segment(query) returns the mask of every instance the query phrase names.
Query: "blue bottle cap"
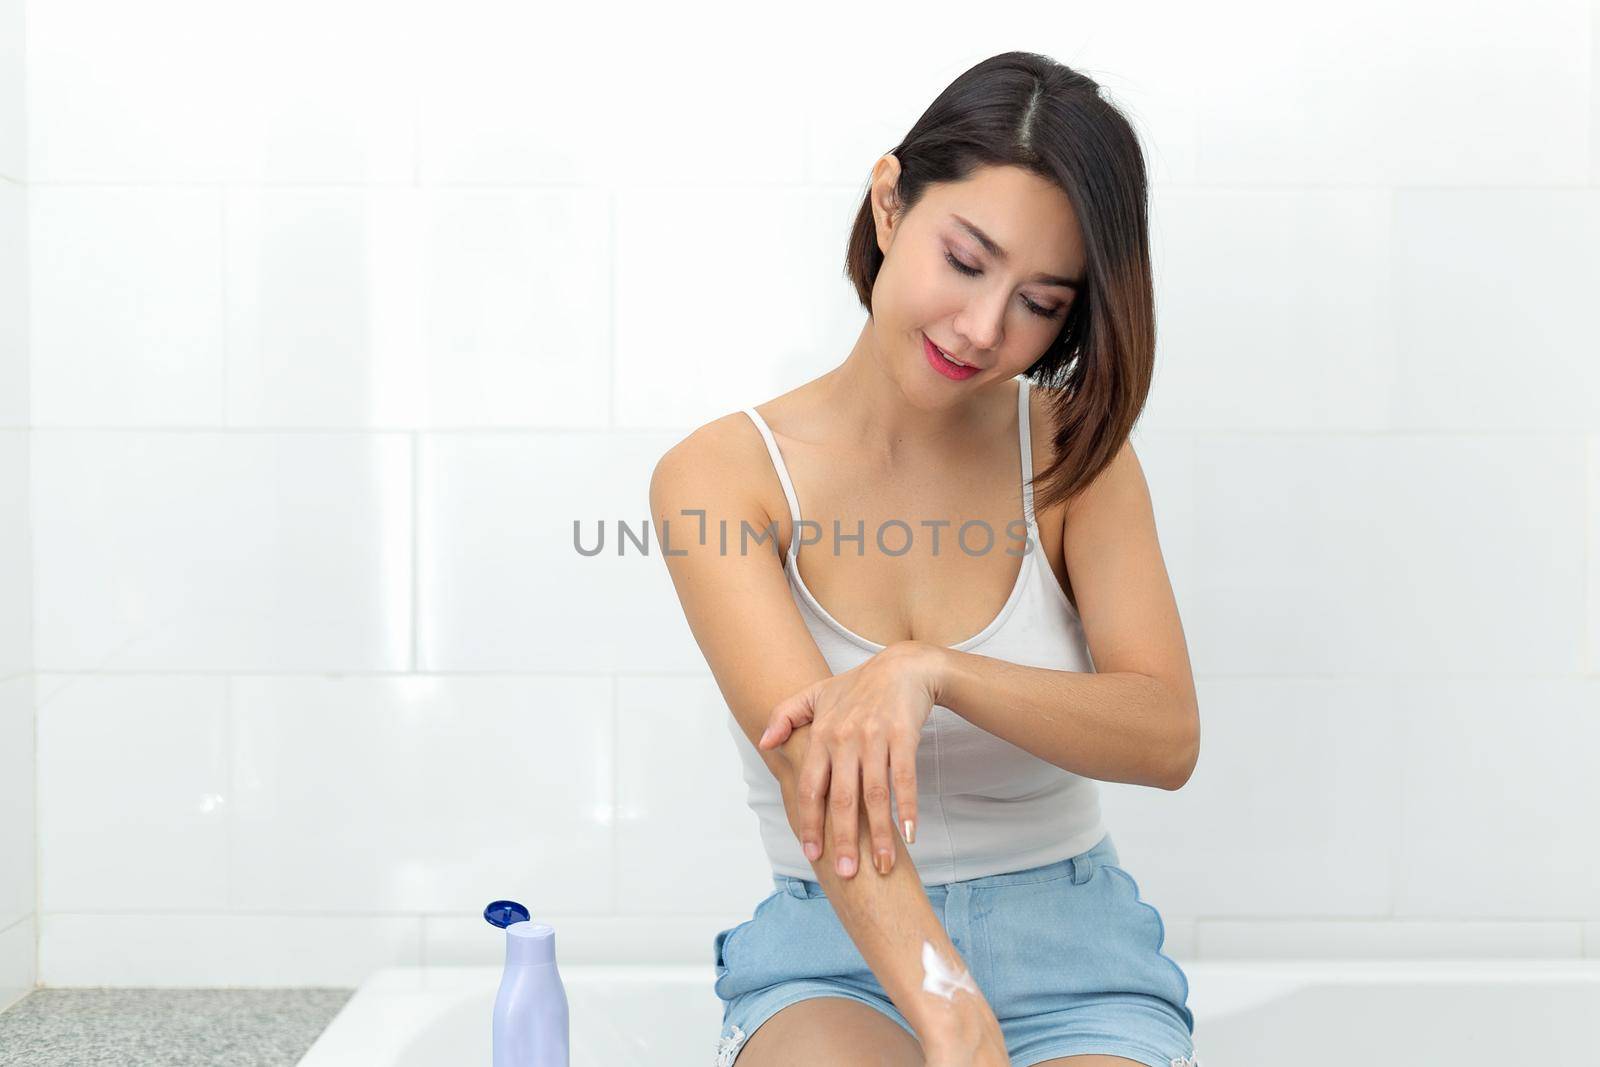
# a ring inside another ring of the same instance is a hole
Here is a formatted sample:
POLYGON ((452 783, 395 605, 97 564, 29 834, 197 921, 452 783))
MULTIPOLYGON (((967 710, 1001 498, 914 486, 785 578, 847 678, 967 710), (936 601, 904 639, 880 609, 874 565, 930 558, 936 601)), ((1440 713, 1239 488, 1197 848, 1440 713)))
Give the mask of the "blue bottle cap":
POLYGON ((492 925, 503 928, 518 922, 530 921, 530 911, 518 902, 507 900, 499 900, 490 903, 485 909, 484 918, 492 925))

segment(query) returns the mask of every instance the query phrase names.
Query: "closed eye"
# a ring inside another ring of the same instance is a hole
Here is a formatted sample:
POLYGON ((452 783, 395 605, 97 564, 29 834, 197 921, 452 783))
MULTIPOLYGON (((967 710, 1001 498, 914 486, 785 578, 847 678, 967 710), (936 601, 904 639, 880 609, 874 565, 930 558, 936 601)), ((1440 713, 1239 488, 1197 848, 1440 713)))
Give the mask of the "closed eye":
MULTIPOLYGON (((1049 309, 1043 308, 1023 295, 1022 302, 1031 312, 1041 317, 1050 318, 1058 317, 1062 312, 1065 305, 1060 305, 1049 309)), ((957 271, 968 276, 977 276, 982 273, 981 269, 969 266, 955 257, 952 253, 946 251, 945 258, 957 271)))

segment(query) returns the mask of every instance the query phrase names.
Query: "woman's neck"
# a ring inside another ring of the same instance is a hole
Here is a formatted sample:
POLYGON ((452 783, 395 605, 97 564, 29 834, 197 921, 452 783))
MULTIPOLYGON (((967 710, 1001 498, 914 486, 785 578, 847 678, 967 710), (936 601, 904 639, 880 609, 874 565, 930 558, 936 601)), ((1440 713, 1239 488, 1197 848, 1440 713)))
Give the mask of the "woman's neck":
POLYGON ((844 362, 815 381, 815 399, 827 439, 892 464, 904 458, 937 457, 970 449, 973 440, 999 431, 1015 404, 1015 386, 1008 380, 996 380, 979 387, 957 386, 953 389, 940 382, 925 383, 910 396, 892 368, 931 375, 935 373, 912 362, 907 354, 883 351, 871 333, 869 324, 844 362), (933 407, 917 405, 916 396, 935 396, 942 388, 960 397, 933 407))

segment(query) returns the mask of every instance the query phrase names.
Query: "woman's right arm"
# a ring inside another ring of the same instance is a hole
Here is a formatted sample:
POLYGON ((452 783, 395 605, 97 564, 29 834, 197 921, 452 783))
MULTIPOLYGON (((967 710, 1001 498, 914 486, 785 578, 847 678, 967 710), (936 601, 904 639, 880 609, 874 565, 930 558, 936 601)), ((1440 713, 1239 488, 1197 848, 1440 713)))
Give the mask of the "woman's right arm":
MULTIPOLYGON (((783 699, 832 673, 794 604, 773 537, 742 552, 741 523, 755 533, 776 527, 753 489, 758 474, 749 459, 760 440, 749 418, 741 413, 708 423, 674 446, 657 462, 650 483, 650 504, 656 534, 689 625, 724 698, 753 747, 765 729, 771 709, 783 699)), ((951 1053, 950 1062, 1008 1065, 998 1026, 986 998, 960 991, 948 996, 924 990, 923 946, 926 941, 954 972, 966 968, 933 909, 901 837, 894 835, 895 858, 887 876, 868 866, 847 878, 836 873, 832 806, 828 806, 822 853, 811 865, 838 918, 886 992, 917 1033, 932 1064, 935 1054, 951 1053), (956 1049, 977 1053, 957 1060, 956 1049)), ((797 776, 812 730, 808 723, 774 751, 758 751, 779 784, 791 827, 799 836, 797 776)), ((872 856, 872 840, 864 806, 856 806, 859 856, 872 856)))

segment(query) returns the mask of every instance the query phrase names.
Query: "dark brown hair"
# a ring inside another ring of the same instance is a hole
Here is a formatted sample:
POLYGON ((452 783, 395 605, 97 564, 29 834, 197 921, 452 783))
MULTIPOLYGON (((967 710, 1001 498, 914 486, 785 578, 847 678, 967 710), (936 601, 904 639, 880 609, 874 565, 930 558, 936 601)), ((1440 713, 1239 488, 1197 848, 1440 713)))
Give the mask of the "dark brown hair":
MULTIPOLYGON (((1146 166, 1136 132, 1118 108, 1101 97, 1098 82, 1044 55, 1013 50, 982 61, 959 76, 936 98, 893 150, 901 166, 896 192, 903 213, 912 210, 932 183, 963 181, 982 165, 1016 165, 1058 185, 1069 198, 1082 231, 1087 274, 1056 339, 1025 373, 1030 380, 1056 391, 1048 394, 1056 460, 1035 475, 1036 509, 1076 496, 1111 462, 1129 435, 1145 404, 1152 379, 1155 341, 1153 284, 1148 241, 1146 166)), ((845 270, 870 317, 873 283, 883 262, 868 191, 850 234, 845 270)))

